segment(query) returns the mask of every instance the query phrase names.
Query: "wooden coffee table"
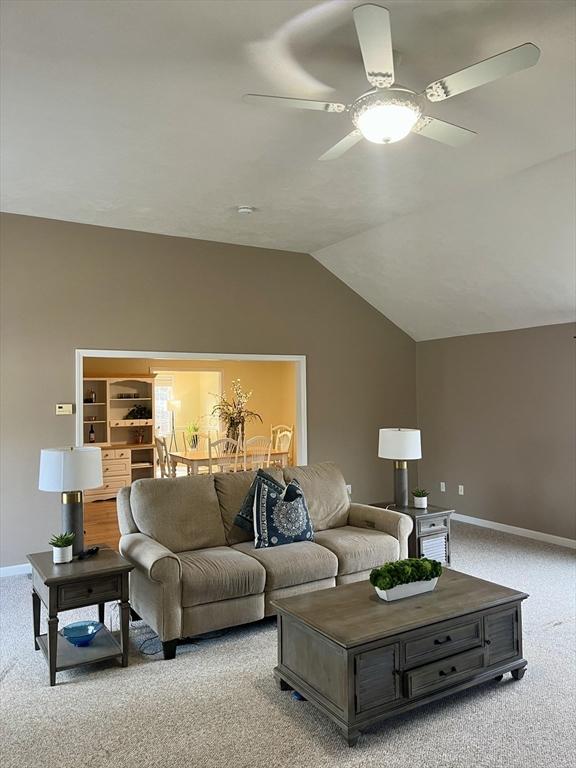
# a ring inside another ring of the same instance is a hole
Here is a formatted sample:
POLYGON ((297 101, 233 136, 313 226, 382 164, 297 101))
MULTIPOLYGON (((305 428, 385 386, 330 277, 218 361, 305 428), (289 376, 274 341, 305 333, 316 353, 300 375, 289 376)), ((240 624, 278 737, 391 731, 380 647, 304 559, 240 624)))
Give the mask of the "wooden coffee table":
POLYGON ((342 730, 350 746, 356 743, 363 729, 374 723, 484 682, 501 678, 508 671, 517 680, 523 676, 527 662, 522 656, 521 605, 527 594, 445 568, 434 591, 388 603, 379 599, 368 580, 273 601, 278 616, 278 665, 273 672, 283 690, 295 689, 332 719, 342 730))

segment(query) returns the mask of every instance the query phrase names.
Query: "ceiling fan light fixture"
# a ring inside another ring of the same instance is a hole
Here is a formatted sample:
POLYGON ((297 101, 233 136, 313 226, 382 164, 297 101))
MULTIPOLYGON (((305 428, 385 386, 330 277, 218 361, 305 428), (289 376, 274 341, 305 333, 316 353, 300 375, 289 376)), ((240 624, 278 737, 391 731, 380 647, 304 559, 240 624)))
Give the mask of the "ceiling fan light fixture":
POLYGON ((352 110, 352 117, 354 125, 368 141, 379 144, 386 144, 395 142, 404 138, 408 135, 422 115, 422 109, 415 94, 411 92, 398 89, 391 89, 384 92, 380 91, 368 93, 358 99, 354 104, 352 110))

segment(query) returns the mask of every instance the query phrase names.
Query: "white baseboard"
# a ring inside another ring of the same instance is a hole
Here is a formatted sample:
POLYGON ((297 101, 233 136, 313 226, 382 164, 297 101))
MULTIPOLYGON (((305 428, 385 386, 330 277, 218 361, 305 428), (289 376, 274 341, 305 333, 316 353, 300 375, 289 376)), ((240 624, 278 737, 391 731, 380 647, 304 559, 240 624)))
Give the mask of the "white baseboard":
POLYGON ((546 533, 504 524, 458 513, 453 513, 450 519, 460 522, 487 528, 502 532, 537 540, 560 546, 576 549, 576 540, 546 533))
POLYGON ((19 565, 0 567, 0 578, 3 577, 23 575, 31 573, 31 566, 29 563, 17 564, 19 565))

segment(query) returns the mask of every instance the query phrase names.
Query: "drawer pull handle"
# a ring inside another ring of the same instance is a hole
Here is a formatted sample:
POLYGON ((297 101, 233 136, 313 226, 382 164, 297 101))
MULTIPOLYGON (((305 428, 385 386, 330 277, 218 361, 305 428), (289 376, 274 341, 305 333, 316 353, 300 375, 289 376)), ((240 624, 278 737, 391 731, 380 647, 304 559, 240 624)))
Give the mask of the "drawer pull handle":
POLYGON ((439 676, 447 676, 451 674, 453 674, 457 672, 457 668, 456 666, 452 666, 449 670, 440 670, 439 672, 439 676))
POLYGON ((90 586, 87 590, 88 594, 92 594, 93 592, 93 588, 91 587, 90 586))
POLYGON ((447 635, 444 639, 440 639, 438 638, 434 640, 434 644, 437 645, 441 645, 452 641, 452 640, 451 636, 447 635))

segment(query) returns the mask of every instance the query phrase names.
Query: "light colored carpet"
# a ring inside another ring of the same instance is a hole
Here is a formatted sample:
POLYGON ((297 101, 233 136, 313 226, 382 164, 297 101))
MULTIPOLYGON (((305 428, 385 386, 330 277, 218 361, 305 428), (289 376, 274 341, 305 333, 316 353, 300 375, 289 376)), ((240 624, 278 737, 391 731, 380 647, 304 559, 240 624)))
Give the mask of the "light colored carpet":
MULTIPOLYGON (((492 682, 370 728, 354 749, 347 748, 337 728, 308 702, 297 702, 276 687, 272 674, 276 658, 275 624, 270 621, 231 631, 215 638, 179 648, 176 660, 164 663, 159 656, 143 656, 137 649, 152 632, 140 622, 131 626, 132 651, 129 668, 123 669, 112 663, 59 674, 57 687, 50 688, 44 657, 32 647, 30 581, 24 576, 1 579, 2 721, 0 762, 3 768, 50 768, 63 765, 135 767, 191 766, 195 768, 335 768, 453 768, 465 766, 488 768, 561 768, 574 765, 575 679, 575 571, 572 551, 460 524, 454 526, 454 568, 531 593, 524 610, 525 656, 530 664, 523 681, 514 682, 508 674, 501 683, 492 682)), ((78 618, 80 613, 69 612, 64 620, 78 618)), ((84 609, 82 617, 95 614, 96 609, 84 609)), ((153 639, 146 647, 149 651, 158 647, 153 639)))

